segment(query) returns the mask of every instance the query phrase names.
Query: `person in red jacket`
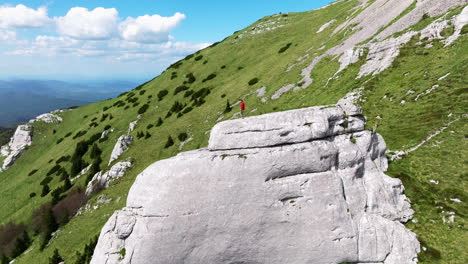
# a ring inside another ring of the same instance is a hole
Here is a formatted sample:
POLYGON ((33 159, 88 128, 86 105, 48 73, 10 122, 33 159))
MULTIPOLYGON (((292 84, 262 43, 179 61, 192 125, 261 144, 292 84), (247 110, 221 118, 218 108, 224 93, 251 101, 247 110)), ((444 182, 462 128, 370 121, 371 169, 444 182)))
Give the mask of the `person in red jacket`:
POLYGON ((241 117, 244 117, 244 113, 243 115, 245 108, 245 103, 241 98, 240 103, 240 111, 241 117))

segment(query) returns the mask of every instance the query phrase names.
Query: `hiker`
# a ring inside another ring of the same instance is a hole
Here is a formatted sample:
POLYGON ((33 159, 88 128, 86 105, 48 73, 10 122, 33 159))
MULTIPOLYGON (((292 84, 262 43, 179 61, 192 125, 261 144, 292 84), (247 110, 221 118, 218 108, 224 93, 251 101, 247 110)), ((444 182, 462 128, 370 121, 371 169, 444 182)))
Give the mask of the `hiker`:
POLYGON ((241 117, 244 117, 244 113, 243 115, 245 108, 245 103, 241 98, 240 103, 240 111, 241 117))

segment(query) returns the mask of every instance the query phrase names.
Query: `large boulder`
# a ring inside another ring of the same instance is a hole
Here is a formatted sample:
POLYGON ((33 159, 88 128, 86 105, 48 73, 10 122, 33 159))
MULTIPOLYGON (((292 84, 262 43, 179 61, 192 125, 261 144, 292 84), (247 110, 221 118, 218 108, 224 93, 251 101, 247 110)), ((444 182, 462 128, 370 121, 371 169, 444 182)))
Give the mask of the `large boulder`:
POLYGON ((114 213, 103 228, 91 263, 134 263, 266 263, 270 264, 297 263, 416 263, 419 244, 415 235, 401 224, 411 218, 413 213, 401 182, 384 174, 387 168, 386 144, 380 135, 364 130, 364 118, 358 114, 361 110, 344 104, 340 106, 314 107, 222 122, 214 126, 208 148, 182 153, 172 158, 156 162, 144 170, 137 178, 129 193, 126 207, 114 213))
POLYGON ((32 139, 33 127, 28 125, 21 125, 17 127, 17 128, 13 136, 10 140, 9 144, 2 148, 2 155, 7 157, 3 162, 2 169, 5 170, 11 166, 27 149, 32 143, 32 139))

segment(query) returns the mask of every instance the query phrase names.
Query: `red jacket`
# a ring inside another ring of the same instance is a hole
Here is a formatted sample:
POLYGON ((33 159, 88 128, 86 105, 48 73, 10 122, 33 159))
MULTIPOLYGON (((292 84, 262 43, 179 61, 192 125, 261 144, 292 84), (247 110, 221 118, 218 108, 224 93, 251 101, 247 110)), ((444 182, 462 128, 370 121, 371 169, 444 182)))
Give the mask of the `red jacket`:
POLYGON ((242 102, 240 104, 240 110, 245 110, 245 104, 246 103, 242 102))

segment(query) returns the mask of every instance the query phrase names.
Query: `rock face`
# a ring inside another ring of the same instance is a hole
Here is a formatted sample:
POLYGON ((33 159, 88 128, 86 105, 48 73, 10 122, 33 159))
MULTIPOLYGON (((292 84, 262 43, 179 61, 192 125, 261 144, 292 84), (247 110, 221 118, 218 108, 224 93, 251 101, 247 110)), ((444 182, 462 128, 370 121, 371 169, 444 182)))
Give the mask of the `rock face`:
POLYGON ((3 146, 1 150, 2 156, 7 156, 3 162, 2 169, 5 170, 12 165, 17 158, 32 144, 32 133, 33 128, 28 125, 21 125, 17 127, 15 132, 8 145, 3 146))
POLYGON ((126 161, 124 162, 119 162, 112 166, 110 170, 104 173, 100 172, 96 173, 88 184, 86 190, 86 195, 90 195, 92 193, 96 190, 101 189, 108 188, 109 184, 116 179, 121 177, 125 175, 126 170, 132 166, 132 165, 131 161, 126 161))
POLYGON ((137 178, 129 193, 126 207, 114 213, 103 228, 91 263, 264 263, 272 264, 333 263, 383 263, 388 264, 417 263, 419 244, 415 235, 401 224, 411 218, 413 213, 400 180, 386 176, 387 163, 385 142, 380 135, 364 130, 364 119, 359 108, 349 104, 353 97, 349 96, 335 106, 315 107, 222 122, 213 128, 208 148, 182 153, 172 158, 156 162, 144 170, 137 178), (125 256, 118 253, 125 248, 125 256))
POLYGON ((120 137, 119 138, 116 143, 111 154, 110 160, 109 161, 109 165, 115 160, 123 153, 128 150, 129 146, 133 141, 133 136, 128 135, 124 135, 120 137))

